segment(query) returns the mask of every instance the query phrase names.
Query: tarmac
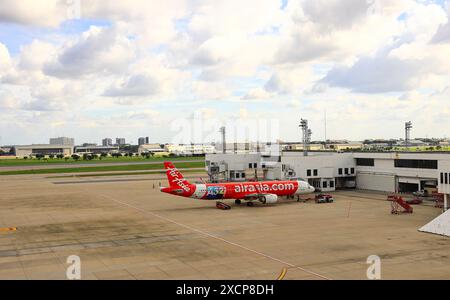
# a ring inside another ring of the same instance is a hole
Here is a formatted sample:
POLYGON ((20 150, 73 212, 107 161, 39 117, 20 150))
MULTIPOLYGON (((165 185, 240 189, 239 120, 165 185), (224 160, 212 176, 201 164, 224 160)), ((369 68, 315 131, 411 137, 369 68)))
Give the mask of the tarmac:
MULTIPOLYGON (((81 262, 81 279, 286 279, 367 279, 368 257, 376 254, 381 260, 381 279, 450 279, 450 238, 419 232, 418 229, 441 213, 440 209, 427 205, 414 206, 414 214, 392 215, 385 195, 358 191, 340 191, 333 193, 336 201, 330 204, 317 204, 312 201, 304 203, 288 200, 272 205, 257 204, 253 207, 231 203, 232 209, 227 211, 216 209, 214 201, 193 200, 164 194, 159 191, 159 184, 166 185, 160 174, 117 176, 107 178, 83 177, 51 178, 47 175, 0 176, 0 267, 0 279, 66 279, 66 273, 71 264, 68 256, 77 255, 81 262)), ((193 182, 205 174, 190 174, 193 182)))

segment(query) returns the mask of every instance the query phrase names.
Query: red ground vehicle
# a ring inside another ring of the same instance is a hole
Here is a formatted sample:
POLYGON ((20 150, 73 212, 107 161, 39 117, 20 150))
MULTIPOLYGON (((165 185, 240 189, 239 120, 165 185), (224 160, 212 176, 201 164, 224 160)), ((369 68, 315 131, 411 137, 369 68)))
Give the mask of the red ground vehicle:
POLYGON ((413 209, 401 196, 395 195, 389 195, 387 198, 388 201, 391 201, 391 214, 392 214, 413 213, 413 209))
POLYGON ((406 200, 406 204, 407 203, 411 205, 415 205, 422 204, 423 202, 423 200, 417 197, 414 197, 416 198, 406 200))
POLYGON ((315 197, 315 202, 318 203, 330 203, 334 202, 334 199, 332 195, 328 194, 317 194, 315 197))

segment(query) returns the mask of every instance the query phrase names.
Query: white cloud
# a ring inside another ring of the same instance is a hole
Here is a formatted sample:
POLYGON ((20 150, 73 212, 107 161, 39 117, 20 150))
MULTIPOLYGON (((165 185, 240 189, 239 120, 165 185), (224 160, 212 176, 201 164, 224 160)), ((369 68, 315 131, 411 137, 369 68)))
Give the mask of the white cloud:
POLYGON ((254 100, 267 99, 271 97, 273 95, 266 90, 262 88, 255 88, 250 90, 249 89, 248 93, 241 98, 243 100, 254 100))
POLYGON ((13 94, 13 93, 7 90, 0 90, 0 109, 16 109, 20 108, 20 102, 13 94))
POLYGON ((70 41, 61 47, 55 57, 44 66, 44 72, 48 75, 64 78, 69 77, 78 77, 86 75, 99 74, 119 73, 130 64, 135 56, 133 45, 127 37, 123 35, 117 27, 107 28, 102 28, 93 26, 88 31, 84 32, 78 40, 74 41, 70 41))
POLYGON ((450 42, 450 4, 448 4, 447 9, 447 17, 446 15, 447 20, 445 23, 441 24, 440 25, 436 32, 431 41, 433 43, 446 43, 450 42))
POLYGON ((105 91, 104 96, 113 97, 127 97, 146 96, 153 95, 158 93, 159 85, 156 79, 149 75, 140 74, 136 74, 129 77, 117 85, 114 85, 110 87, 105 91))
POLYGON ((0 43, 0 70, 4 70, 5 68, 9 67, 11 63, 11 59, 8 50, 4 44, 0 43))
POLYGON ((37 1, 33 0, 23 0, 19 1, 11 0, 0 0, 0 22, 9 22, 29 25, 48 26, 57 26, 62 21, 71 17, 70 12, 72 7, 64 0, 41 0, 37 1))
POLYGON ((390 57, 387 53, 382 53, 372 57, 365 57, 358 60, 355 64, 350 67, 340 66, 333 68, 322 81, 334 86, 347 88, 355 92, 372 93, 380 93, 400 91, 404 91, 412 89, 420 84, 420 79, 432 70, 432 66, 428 66, 422 60, 401 60, 397 58, 390 57))
POLYGON ((191 87, 193 94, 197 97, 202 100, 225 100, 231 96, 231 92, 229 87, 227 84, 218 82, 211 82, 197 81, 192 83, 191 87))
MULTIPOLYGON (((283 116, 297 112, 310 119, 314 128, 321 128, 323 111, 327 109, 331 124, 343 118, 341 126, 351 126, 346 132, 329 132, 337 138, 390 134, 379 126, 364 126, 381 122, 395 126, 386 119, 396 115, 415 116, 421 110, 446 122, 448 94, 443 93, 450 79, 450 46, 448 32, 449 11, 428 1, 398 0, 290 0, 282 11, 280 1, 266 0, 219 0, 215 1, 179 0, 158 1, 136 0, 127 1, 81 0, 81 20, 65 21, 73 17, 66 1, 0 1, 0 6, 11 8, 0 12, 0 20, 5 30, 11 29, 0 43, 0 107, 9 113, 0 120, 1 128, 11 128, 10 139, 30 139, 35 135, 53 133, 60 135, 73 134, 93 141, 97 135, 145 133, 146 123, 151 125, 159 138, 172 134, 165 126, 167 119, 166 107, 170 100, 170 117, 176 118, 195 111, 203 111, 214 120, 219 110, 225 119, 242 108, 252 116, 283 116), (17 26, 8 23, 27 25, 27 36, 13 41, 7 39, 17 26), (7 126, 14 119, 16 129, 7 126), (102 24, 83 29, 90 23, 102 24), (26 130, 32 123, 35 130, 26 130)), ((297 124, 291 124, 286 134, 298 139, 297 124)), ((420 119, 429 130, 437 128, 434 123, 420 119)))
POLYGON ((188 0, 167 0, 163 1, 153 0, 135 0, 121 1, 99 0, 86 0, 82 2, 82 11, 83 17, 89 18, 110 20, 121 24, 128 34, 137 38, 139 44, 149 47, 168 42, 176 36, 176 20, 187 17, 189 13, 188 0))
POLYGON ((56 54, 56 48, 54 45, 38 40, 33 40, 31 44, 25 45, 22 47, 18 63, 18 67, 23 70, 37 71, 41 71, 44 65, 50 58, 56 54))
POLYGON ((313 1, 303 0, 301 4, 305 15, 311 22, 319 24, 323 30, 331 30, 352 27, 356 22, 360 21, 365 17, 370 6, 370 2, 366 0, 317 0, 313 1))

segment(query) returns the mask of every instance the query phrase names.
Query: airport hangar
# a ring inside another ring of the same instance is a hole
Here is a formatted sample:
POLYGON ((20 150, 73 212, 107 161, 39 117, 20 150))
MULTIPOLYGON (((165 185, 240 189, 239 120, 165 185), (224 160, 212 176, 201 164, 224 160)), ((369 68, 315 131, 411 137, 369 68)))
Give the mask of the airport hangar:
POLYGON ((60 145, 40 144, 36 144, 34 145, 26 145, 14 146, 14 152, 16 157, 28 157, 32 155, 40 154, 47 155, 63 154, 65 156, 71 156, 74 152, 74 147, 71 145, 60 145))
POLYGON ((335 152, 309 152, 307 157, 301 152, 283 151, 274 155, 267 153, 236 153, 206 154, 206 169, 212 180, 244 181, 254 178, 269 180, 280 180, 298 178, 304 179, 319 190, 324 192, 328 192, 343 188, 353 188, 384 192, 412 192, 424 189, 429 189, 443 194, 446 202, 450 193, 450 153, 434 152, 423 152, 419 153, 409 152, 384 152, 380 153, 364 152, 343 153, 335 152))

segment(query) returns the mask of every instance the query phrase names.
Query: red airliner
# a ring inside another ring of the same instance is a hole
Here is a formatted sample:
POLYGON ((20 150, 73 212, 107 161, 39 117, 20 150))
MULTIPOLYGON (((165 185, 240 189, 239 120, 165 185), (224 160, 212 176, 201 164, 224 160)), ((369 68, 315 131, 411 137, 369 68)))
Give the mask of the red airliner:
POLYGON ((297 180, 293 181, 273 181, 253 182, 231 183, 216 183, 194 184, 189 183, 170 161, 164 163, 169 183, 169 187, 161 187, 162 192, 174 195, 203 200, 213 200, 234 199, 236 204, 240 204, 242 200, 248 201, 247 205, 252 206, 254 201, 259 201, 264 204, 272 204, 277 202, 279 196, 289 196, 312 193, 316 190, 306 182, 297 180))

